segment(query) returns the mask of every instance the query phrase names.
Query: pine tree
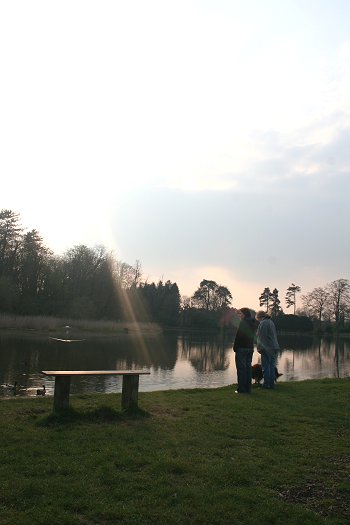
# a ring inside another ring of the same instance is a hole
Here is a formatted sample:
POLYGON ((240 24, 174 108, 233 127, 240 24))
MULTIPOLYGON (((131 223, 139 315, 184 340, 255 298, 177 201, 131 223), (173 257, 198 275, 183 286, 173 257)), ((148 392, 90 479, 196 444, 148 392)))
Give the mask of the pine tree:
POLYGON ((301 290, 300 286, 296 285, 293 282, 288 288, 287 290, 285 299, 287 308, 291 306, 295 307, 294 308, 294 314, 295 316, 296 306, 296 293, 299 293, 301 290))
POLYGON ((272 292, 271 295, 271 304, 270 309, 271 315, 272 317, 276 317, 282 310, 280 304, 280 300, 278 296, 278 291, 276 287, 272 292))
POLYGON ((263 291, 259 298, 259 302, 260 306, 265 306, 266 309, 266 313, 269 309, 269 308, 272 296, 271 292, 269 287, 266 287, 263 291))

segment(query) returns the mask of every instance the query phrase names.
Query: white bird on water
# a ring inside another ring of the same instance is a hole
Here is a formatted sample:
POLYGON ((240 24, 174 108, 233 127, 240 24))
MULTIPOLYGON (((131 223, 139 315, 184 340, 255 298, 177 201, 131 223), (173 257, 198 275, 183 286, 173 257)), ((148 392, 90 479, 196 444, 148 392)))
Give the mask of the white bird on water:
POLYGON ((70 339, 68 338, 69 334, 69 330, 70 331, 72 327, 68 325, 67 325, 65 326, 64 326, 66 333, 66 337, 64 340, 63 338, 49 337, 49 339, 56 341, 65 342, 63 343, 68 343, 84 341, 86 339, 70 339))

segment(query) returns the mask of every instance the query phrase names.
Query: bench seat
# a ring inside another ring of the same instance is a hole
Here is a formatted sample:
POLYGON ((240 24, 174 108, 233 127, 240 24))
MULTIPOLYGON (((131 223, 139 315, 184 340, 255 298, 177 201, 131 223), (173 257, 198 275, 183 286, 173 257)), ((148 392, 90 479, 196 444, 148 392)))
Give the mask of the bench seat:
POLYGON ((71 378, 73 376, 104 375, 122 375, 123 379, 122 386, 122 402, 121 400, 122 409, 125 410, 132 408, 137 408, 138 404, 139 375, 150 375, 150 371, 140 370, 72 370, 68 371, 64 370, 54 370, 49 371, 45 370, 42 374, 55 377, 54 402, 53 407, 55 412, 69 408, 69 401, 71 378))

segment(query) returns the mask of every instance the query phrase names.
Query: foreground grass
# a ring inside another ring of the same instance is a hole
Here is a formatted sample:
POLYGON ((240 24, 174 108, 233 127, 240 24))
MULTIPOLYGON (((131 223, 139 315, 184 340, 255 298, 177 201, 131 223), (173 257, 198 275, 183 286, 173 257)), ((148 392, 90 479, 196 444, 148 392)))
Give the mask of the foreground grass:
POLYGON ((208 524, 282 524, 344 524, 350 521, 350 490, 349 419, 350 379, 280 383, 275 393, 255 388, 251 396, 235 395, 232 387, 209 390, 188 390, 140 393, 140 411, 134 415, 119 412, 120 394, 72 396, 70 412, 56 416, 51 414, 52 398, 1 400, 0 405, 1 430, 0 487, 0 521, 1 525, 43 524, 208 524))

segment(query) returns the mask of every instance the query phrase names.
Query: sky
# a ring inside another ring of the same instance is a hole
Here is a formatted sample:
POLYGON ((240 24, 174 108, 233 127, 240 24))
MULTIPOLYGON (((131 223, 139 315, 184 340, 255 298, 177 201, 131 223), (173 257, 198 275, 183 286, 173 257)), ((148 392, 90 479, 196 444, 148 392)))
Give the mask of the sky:
POLYGON ((301 294, 340 278, 350 278, 349 212, 350 178, 350 1, 346 0, 222 0, 36 1, 6 0, 0 2, 0 208, 18 212, 26 230, 37 229, 48 247, 59 255, 75 245, 103 245, 119 259, 132 265, 140 260, 145 280, 177 282, 181 295, 191 296, 204 278, 213 280, 231 290, 234 306, 259 308, 259 296, 265 287, 278 288, 283 307, 286 290, 293 282, 301 287, 301 294))

